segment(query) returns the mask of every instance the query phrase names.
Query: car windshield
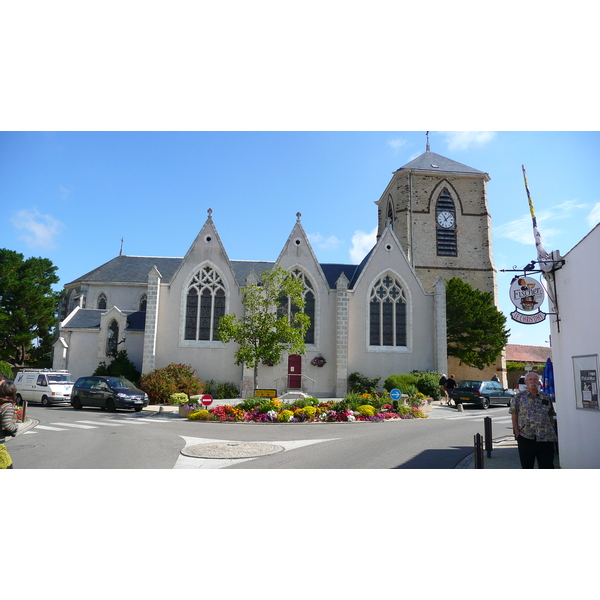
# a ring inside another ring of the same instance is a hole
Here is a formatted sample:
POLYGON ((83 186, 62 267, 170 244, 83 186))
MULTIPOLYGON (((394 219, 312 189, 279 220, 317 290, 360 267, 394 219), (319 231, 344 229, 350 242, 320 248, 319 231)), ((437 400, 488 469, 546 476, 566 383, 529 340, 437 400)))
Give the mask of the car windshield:
POLYGON ((136 390, 136 386, 128 380, 124 378, 113 378, 109 377, 107 380, 111 388, 117 389, 121 388, 125 389, 136 390))
POLYGON ((476 381, 464 380, 466 381, 461 381, 457 389, 468 390, 476 390, 480 389, 481 381, 476 381))
POLYGON ((48 374, 48 384, 71 384, 75 383, 73 377, 69 374, 48 374))

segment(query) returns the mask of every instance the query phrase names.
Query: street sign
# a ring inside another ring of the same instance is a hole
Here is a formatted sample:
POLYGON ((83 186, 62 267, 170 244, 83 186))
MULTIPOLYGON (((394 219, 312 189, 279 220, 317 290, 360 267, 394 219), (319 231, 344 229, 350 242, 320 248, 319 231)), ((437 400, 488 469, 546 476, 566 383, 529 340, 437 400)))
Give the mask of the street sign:
POLYGON ((390 391, 390 398, 393 400, 400 400, 402 394, 400 390, 396 388, 395 388, 390 391))
POLYGON ((201 401, 204 406, 209 406, 213 401, 212 395, 206 394, 201 397, 201 401))

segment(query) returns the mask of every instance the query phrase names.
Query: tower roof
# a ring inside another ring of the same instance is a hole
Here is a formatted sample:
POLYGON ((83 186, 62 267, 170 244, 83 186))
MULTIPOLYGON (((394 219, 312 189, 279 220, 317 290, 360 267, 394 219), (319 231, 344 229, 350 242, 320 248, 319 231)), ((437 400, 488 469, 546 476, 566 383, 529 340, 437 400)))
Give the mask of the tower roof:
POLYGON ((488 174, 473 168, 457 162, 430 151, 427 151, 422 154, 396 171, 397 173, 404 170, 417 171, 436 173, 442 172, 459 174, 484 176, 486 181, 490 179, 488 174))

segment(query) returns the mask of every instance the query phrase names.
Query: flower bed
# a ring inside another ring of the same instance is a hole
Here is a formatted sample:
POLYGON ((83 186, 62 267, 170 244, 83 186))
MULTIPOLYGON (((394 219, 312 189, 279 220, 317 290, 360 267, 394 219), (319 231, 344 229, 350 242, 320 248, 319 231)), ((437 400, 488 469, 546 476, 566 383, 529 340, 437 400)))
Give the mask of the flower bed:
POLYGON ((341 422, 380 421, 403 419, 426 418, 424 412, 416 407, 402 404, 395 406, 363 393, 361 397, 334 402, 322 402, 315 398, 301 399, 293 403, 285 403, 278 399, 268 399, 250 398, 236 406, 222 405, 208 409, 200 409, 190 413, 187 418, 191 420, 228 422, 281 423, 318 422, 341 422))

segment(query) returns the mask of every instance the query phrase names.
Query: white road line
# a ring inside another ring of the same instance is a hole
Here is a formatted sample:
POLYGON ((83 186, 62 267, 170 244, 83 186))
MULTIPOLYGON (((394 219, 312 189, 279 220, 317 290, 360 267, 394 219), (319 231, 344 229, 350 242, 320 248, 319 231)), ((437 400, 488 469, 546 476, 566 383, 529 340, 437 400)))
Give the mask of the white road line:
POLYGON ((73 423, 53 423, 53 425, 63 425, 67 427, 79 428, 84 429, 90 429, 95 428, 94 426, 86 425, 80 425, 73 423))
POLYGON ((82 420, 76 422, 81 423, 93 425, 98 425, 111 427, 112 426, 123 426, 123 424, 113 423, 109 423, 97 421, 82 420))
POLYGON ((139 421, 134 418, 130 419, 117 418, 112 421, 117 422, 124 422, 128 424, 136 424, 145 425, 149 423, 144 421, 139 421))
POLYGON ((43 425, 37 425, 36 428, 37 429, 49 430, 54 431, 67 431, 68 429, 61 428, 43 425))

